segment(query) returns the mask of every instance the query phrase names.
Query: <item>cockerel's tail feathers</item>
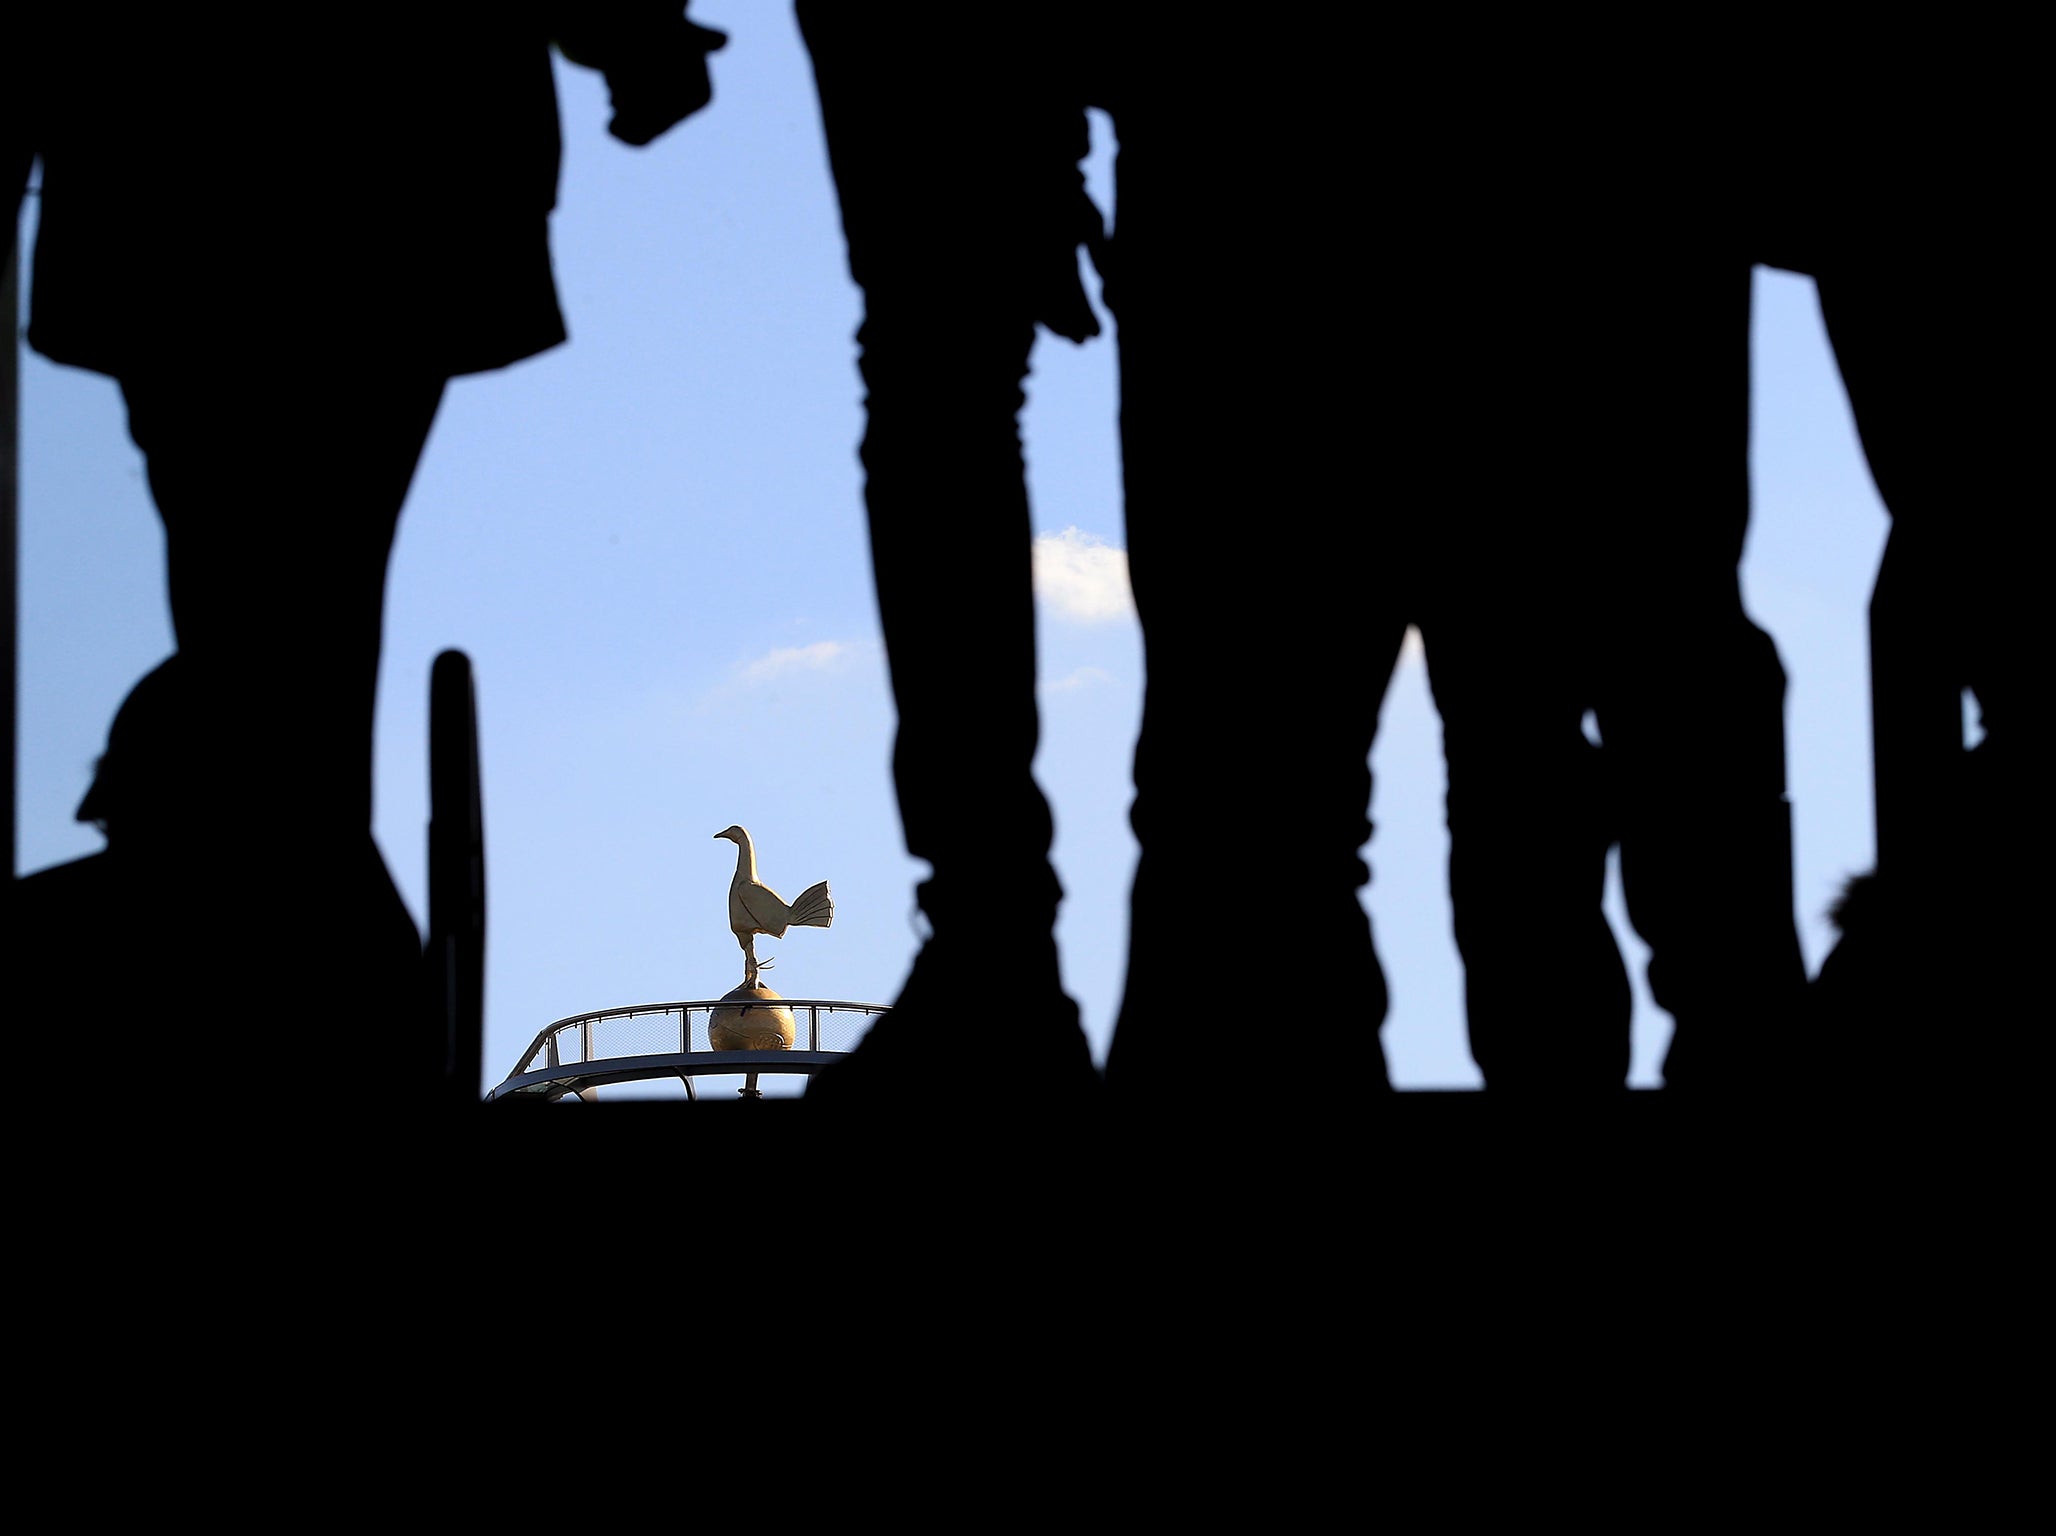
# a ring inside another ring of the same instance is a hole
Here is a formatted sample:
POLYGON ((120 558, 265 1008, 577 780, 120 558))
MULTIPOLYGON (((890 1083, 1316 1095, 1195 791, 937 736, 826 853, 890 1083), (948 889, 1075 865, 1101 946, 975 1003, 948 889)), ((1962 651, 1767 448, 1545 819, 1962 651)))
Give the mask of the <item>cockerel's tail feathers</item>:
POLYGON ((790 905, 790 924, 802 926, 831 927, 833 914, 833 903, 827 881, 822 881, 806 889, 790 905))

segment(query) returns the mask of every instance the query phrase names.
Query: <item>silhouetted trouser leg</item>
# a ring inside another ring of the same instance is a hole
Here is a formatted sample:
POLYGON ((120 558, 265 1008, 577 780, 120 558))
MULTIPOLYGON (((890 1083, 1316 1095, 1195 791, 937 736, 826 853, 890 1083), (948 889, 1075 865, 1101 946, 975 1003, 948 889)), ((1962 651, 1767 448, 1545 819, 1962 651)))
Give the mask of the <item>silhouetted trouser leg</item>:
MULTIPOLYGON (((1533 184, 1516 176, 1508 184, 1466 185, 1460 237, 1408 279, 1407 303, 1382 330, 1378 374, 1396 381, 1381 419, 1379 473, 1371 488, 1372 511, 1393 527, 1380 554, 1404 560, 1409 611, 1421 629, 1446 762, 1450 895, 1473 1058, 1495 1092, 1619 1093, 1629 1068, 1631 998, 1623 962, 1602 907, 1610 826, 1599 752, 1584 736, 1592 589, 1583 493, 1592 446, 1586 431, 1593 390, 1577 365, 1588 329, 1610 298, 1580 291, 1584 252, 1532 241, 1510 262, 1501 231, 1542 225, 1521 212, 1533 184)), ((1400 202, 1404 227, 1447 229, 1448 190, 1429 180, 1400 202)))
POLYGON ((139 744, 145 761, 120 764, 125 787, 117 845, 144 846, 166 948, 190 993, 180 1000, 267 1017, 266 1044, 308 1072, 356 1047, 333 1031, 311 1039, 315 1022, 372 1028, 418 1000, 393 993, 415 983, 420 941, 370 837, 373 720, 387 564, 399 512, 442 392, 440 376, 403 365, 312 369, 274 354, 230 351, 235 363, 133 372, 122 381, 134 439, 145 454, 151 490, 165 528, 170 602, 178 650, 173 728, 139 744))
POLYGON ((1598 749, 1585 739, 1570 640, 1582 624, 1548 520, 1509 488, 1475 505, 1446 507, 1437 514, 1451 524, 1422 573, 1422 627, 1430 682, 1442 721, 1450 840, 1449 886, 1456 940, 1463 964, 1471 1051, 1490 1089, 1499 1092, 1602 1093, 1622 1090, 1629 1069, 1631 996, 1620 952, 1602 908, 1609 837, 1598 749))
POLYGON ((865 318, 859 334, 868 419, 862 451, 873 569, 898 718, 893 765, 907 848, 934 868, 919 897, 932 929, 899 1000, 850 1061, 817 1078, 809 1096, 855 1081, 845 1067, 881 1062, 865 1093, 926 1092, 935 1073, 981 1062, 978 1094, 1070 1092, 1093 1077, 1075 1005, 1063 994, 1051 929, 1061 892, 1048 857, 1053 830, 1049 808, 1031 773, 1038 735, 1030 523, 1017 419, 1037 319, 1032 275, 1026 267, 1038 190, 1023 181, 1048 169, 1037 118, 1065 110, 1042 101, 1024 67, 975 25, 961 30, 946 58, 933 34, 866 9, 804 5, 799 10, 817 79, 853 276, 865 292, 865 318))
POLYGON ((1793 919, 1791 824, 1785 781, 1784 674, 1772 641, 1744 612, 1738 572, 1748 514, 1749 268, 1744 261, 1652 241, 1647 249, 1619 251, 1619 312, 1609 353, 1617 368, 1616 416, 1592 445, 1593 492, 1609 538, 1597 713, 1618 793, 1623 886, 1630 918, 1653 952, 1648 975, 1653 997, 1676 1021, 1663 1075, 1672 1088, 1769 1087, 1789 1078, 1802 1060, 1795 1028, 1806 976, 1793 919))
POLYGON ((1127 1103, 1230 1117, 1310 1092, 1378 1094, 1389 1085, 1379 1035, 1388 997, 1358 892, 1366 881, 1371 734, 1407 620, 1396 571, 1372 558, 1380 546, 1355 490, 1364 398, 1349 383, 1369 331, 1343 208, 1322 191, 1335 102, 1231 101, 1176 48, 1168 62, 1145 56, 1110 95, 1118 140, 1116 224, 1105 296, 1118 321, 1123 465, 1130 568, 1148 672, 1131 818, 1141 850, 1132 896, 1127 980, 1107 1068, 1108 1087, 1127 1103), (1289 230, 1262 214, 1290 210, 1289 230))
POLYGON ((1879 874, 1904 937, 1877 980, 1889 1015, 1848 1021, 1865 1035, 1829 1043, 1840 1071, 1915 1071, 1937 1059, 1905 1035, 1936 1031, 1951 1017, 1973 1016, 1981 1026, 2024 1021, 2032 1006, 2030 906, 2006 891, 2035 860, 2016 840, 2037 820, 2042 790, 2028 781, 2047 693, 2034 634, 2047 581, 2045 559, 2028 547, 2029 510, 2047 497, 2027 461, 2041 434, 2030 365, 2046 353, 2047 330, 2035 330, 2027 237, 1997 238, 1969 221, 1938 228, 1926 249, 1870 241, 1820 265, 1817 281, 1824 315, 1872 474, 1894 523, 1871 614, 1879 874), (1961 691, 1975 693, 1984 739, 1973 752, 1963 750, 1961 691))

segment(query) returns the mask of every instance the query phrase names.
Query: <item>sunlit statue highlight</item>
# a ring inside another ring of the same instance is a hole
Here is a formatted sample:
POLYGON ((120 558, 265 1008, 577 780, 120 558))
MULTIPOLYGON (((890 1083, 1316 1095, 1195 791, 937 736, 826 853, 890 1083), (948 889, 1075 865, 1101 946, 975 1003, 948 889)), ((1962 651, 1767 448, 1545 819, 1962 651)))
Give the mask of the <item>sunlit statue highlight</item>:
POLYGON ((782 939, 790 926, 830 927, 833 920, 833 902, 826 880, 808 887, 790 904, 758 879, 754 848, 747 830, 739 825, 731 825, 713 836, 734 842, 738 847, 737 863, 728 894, 728 921, 745 956, 744 990, 756 987, 760 970, 771 966, 771 960, 759 961, 753 948, 756 934, 782 939))
MULTIPOLYGON (((796 1020, 790 1008, 783 1006, 780 994, 762 983, 746 983, 724 994, 723 1005, 712 1010, 708 1023, 708 1043, 714 1051, 772 1051, 793 1049, 797 1040, 796 1020)), ((762 1099, 758 1072, 748 1072, 739 1097, 748 1100, 762 1099)))

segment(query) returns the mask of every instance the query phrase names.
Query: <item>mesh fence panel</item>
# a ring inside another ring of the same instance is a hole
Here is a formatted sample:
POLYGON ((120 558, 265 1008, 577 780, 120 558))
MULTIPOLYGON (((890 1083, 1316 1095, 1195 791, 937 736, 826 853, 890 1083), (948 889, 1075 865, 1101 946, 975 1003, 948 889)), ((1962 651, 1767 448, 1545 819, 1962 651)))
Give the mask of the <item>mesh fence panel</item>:
POLYGON ((675 1010, 657 1011, 607 1017, 595 1020, 592 1027, 593 1051, 595 1059, 675 1052, 679 1050, 679 1013, 675 1010))
POLYGON ((868 1030, 876 1014, 856 1009, 824 1009, 820 1010, 820 1049, 824 1051, 850 1051, 868 1030))

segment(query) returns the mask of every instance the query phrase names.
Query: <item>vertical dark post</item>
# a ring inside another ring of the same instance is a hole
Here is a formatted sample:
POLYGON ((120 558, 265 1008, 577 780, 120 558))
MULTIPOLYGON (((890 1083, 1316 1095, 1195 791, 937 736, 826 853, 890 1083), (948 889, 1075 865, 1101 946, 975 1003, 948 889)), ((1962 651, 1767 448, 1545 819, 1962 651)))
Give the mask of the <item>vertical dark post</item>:
MULTIPOLYGON (((13 72, 0 93, 0 181, 10 197, 8 241, 0 273, 0 321, 4 321, 5 355, 0 361, 0 603, 4 603, 4 657, 0 657, 0 715, 6 784, 5 845, 11 880, 17 872, 19 815, 17 766, 19 689, 19 401, 21 334, 20 296, 23 208, 28 198, 40 195, 28 182, 36 160, 34 119, 27 71, 13 72)), ((34 53, 21 29, 9 25, 7 45, 30 57, 34 53)))
POLYGON ((485 884, 482 801, 474 686, 469 657, 453 648, 437 655, 431 673, 429 750, 430 772, 428 963, 431 983, 437 989, 444 1034, 442 1098, 454 1104, 481 1100, 485 926, 485 884))
POLYGON ((0 318, 4 318, 5 358, 0 363, 0 523, 0 602, 5 602, 4 658, 0 658, 0 688, 3 692, 4 740, 0 740, 6 779, 5 843, 11 879, 16 874, 18 807, 17 757, 19 578, 18 552, 19 388, 19 283, 16 250, 18 242, 13 231, 4 264, 4 279, 0 279, 0 318))

